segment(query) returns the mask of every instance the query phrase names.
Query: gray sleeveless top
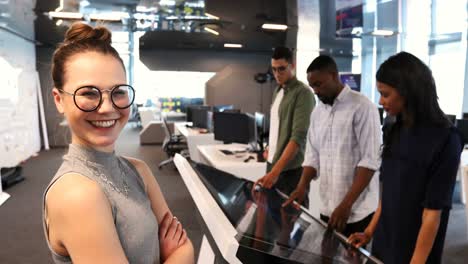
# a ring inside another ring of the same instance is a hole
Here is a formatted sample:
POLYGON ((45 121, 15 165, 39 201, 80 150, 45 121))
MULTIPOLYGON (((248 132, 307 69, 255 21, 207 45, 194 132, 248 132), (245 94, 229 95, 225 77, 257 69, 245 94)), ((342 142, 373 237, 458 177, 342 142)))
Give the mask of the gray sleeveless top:
POLYGON ((127 258, 130 263, 155 263, 159 261, 158 225, 152 210, 148 196, 145 190, 145 186, 139 174, 133 165, 127 160, 112 153, 101 152, 70 143, 68 154, 63 157, 63 163, 54 177, 44 192, 43 201, 43 222, 47 243, 51 252, 54 262, 58 264, 65 263, 72 263, 70 256, 62 256, 53 251, 48 239, 48 234, 47 225, 45 221, 45 197, 50 187, 65 174, 73 172, 85 176, 94 181, 99 185, 107 197, 111 207, 115 226, 123 249, 127 258))

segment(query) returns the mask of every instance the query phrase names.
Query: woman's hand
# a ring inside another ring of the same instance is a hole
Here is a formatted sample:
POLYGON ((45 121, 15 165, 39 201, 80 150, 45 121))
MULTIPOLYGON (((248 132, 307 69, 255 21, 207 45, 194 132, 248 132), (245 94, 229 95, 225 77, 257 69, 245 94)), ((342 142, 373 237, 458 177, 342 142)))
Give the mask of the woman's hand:
POLYGON ((372 237, 372 236, 365 232, 361 232, 363 233, 354 233, 348 237, 348 243, 349 243, 357 248, 358 248, 369 243, 372 237))
POLYGON ((171 213, 167 212, 164 216, 161 222, 159 232, 160 257, 162 262, 168 259, 173 252, 187 241, 187 235, 185 230, 183 229, 181 224, 176 217, 172 217, 171 213))

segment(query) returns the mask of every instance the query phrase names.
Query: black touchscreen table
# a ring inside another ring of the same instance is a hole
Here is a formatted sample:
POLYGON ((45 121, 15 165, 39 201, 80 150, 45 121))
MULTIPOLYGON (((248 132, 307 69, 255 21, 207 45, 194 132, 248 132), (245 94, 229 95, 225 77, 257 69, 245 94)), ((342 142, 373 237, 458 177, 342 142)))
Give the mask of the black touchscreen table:
POLYGON ((305 211, 292 206, 282 207, 282 203, 286 200, 277 190, 262 189, 258 191, 252 191, 252 182, 237 178, 230 174, 205 165, 192 163, 192 166, 238 233, 237 237, 240 247, 237 255, 242 262, 263 261, 282 263, 378 263, 367 257, 368 253, 363 250, 359 251, 348 246, 345 241, 332 231, 327 230, 325 226, 305 211))

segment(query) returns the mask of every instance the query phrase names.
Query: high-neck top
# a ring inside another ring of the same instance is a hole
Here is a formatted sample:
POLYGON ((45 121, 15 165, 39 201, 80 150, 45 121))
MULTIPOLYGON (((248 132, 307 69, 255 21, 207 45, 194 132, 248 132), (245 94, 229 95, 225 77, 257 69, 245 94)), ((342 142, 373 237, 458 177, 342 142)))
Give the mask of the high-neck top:
MULTIPOLYGON (((130 263, 154 263, 159 261, 158 225, 154 214, 151 208, 150 201, 146 192, 144 182, 134 166, 126 159, 115 154, 115 152, 105 152, 99 151, 79 145, 74 144, 70 144, 68 153, 63 158, 63 163, 46 189, 43 198, 43 204, 45 209, 45 199, 47 192, 52 185, 64 175, 68 173, 77 173, 92 180, 98 184, 106 196, 111 207, 115 227, 121 244, 127 258, 130 263)), ((45 220, 46 213, 43 208, 43 222, 47 243, 51 252, 54 262, 58 264, 65 263, 72 263, 70 256, 62 256, 53 251, 48 240, 48 227, 45 220)))

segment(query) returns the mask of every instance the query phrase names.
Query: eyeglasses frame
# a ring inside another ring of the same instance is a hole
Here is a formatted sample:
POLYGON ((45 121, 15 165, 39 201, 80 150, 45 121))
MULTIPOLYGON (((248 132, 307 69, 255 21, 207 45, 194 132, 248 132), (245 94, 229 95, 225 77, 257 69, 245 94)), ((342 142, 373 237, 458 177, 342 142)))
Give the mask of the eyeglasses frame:
POLYGON ((78 88, 72 93, 66 91, 61 88, 56 89, 60 92, 73 96, 73 100, 76 107, 80 110, 84 112, 92 112, 99 108, 102 105, 103 101, 103 95, 102 97, 103 92, 109 92, 110 94, 110 99, 114 107, 121 110, 129 108, 133 103, 135 99, 135 90, 131 85, 125 84, 120 84, 113 86, 111 89, 101 90, 97 87, 89 85, 82 86, 78 88), (91 110, 85 110, 79 107, 76 101, 76 92, 81 89, 83 89, 84 88, 94 88, 99 91, 100 98, 99 103, 96 107, 91 110), (112 96, 113 91, 120 86, 126 86, 130 88, 133 92, 133 97, 130 103, 127 107, 120 107, 115 104, 113 99, 112 96))

